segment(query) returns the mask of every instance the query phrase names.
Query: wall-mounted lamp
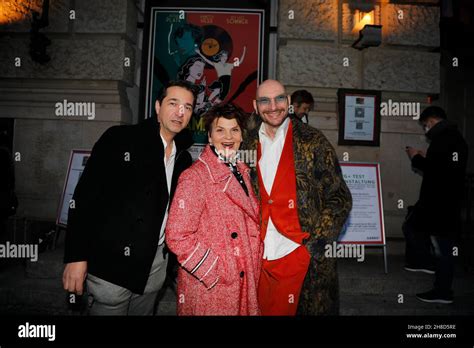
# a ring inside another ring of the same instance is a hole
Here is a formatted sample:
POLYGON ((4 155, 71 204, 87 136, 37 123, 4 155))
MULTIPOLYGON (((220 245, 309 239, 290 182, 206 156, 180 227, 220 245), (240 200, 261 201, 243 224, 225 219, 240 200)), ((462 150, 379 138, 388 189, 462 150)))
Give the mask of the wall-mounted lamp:
POLYGON ((365 25, 363 29, 359 31, 359 38, 353 43, 352 47, 361 50, 365 48, 371 47, 375 47, 380 45, 382 40, 382 25, 365 25))
POLYGON ((373 10, 366 12, 357 9, 356 11, 355 9, 354 19, 354 23, 355 23, 354 27, 352 31, 354 33, 358 33, 363 29, 365 25, 373 25, 375 24, 374 19, 374 10, 373 10))
POLYGON ((368 47, 380 46, 382 39, 382 25, 376 25, 375 14, 375 1, 371 0, 354 0, 351 3, 351 9, 354 14, 354 26, 352 30, 353 34, 359 33, 359 38, 353 43, 352 47, 361 50, 368 47))

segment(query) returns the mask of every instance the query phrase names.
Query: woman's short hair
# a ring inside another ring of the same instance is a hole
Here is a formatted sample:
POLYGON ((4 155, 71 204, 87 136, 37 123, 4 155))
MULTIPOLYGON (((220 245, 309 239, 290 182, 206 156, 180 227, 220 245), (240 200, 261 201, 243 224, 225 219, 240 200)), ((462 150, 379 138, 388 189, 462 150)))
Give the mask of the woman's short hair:
POLYGON ((232 103, 221 103, 211 107, 203 116, 205 128, 208 133, 210 133, 212 129, 212 124, 215 119, 222 117, 230 120, 235 118, 242 132, 246 129, 246 125, 248 116, 240 107, 232 103))

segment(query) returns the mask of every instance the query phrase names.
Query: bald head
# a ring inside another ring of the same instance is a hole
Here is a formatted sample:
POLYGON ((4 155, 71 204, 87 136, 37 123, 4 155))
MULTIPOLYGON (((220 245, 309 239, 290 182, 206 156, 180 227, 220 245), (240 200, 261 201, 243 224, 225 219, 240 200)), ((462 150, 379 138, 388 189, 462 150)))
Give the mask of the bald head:
POLYGON ((283 85, 279 81, 273 80, 266 80, 257 88, 256 98, 253 102, 253 105, 256 112, 262 119, 268 134, 272 139, 277 130, 287 117, 290 103, 290 98, 287 94, 283 85))
POLYGON ((282 94, 286 94, 286 92, 285 88, 280 82, 276 80, 268 79, 261 83, 257 89, 256 95, 258 99, 260 96, 264 96, 269 92, 277 91, 277 93, 282 94))

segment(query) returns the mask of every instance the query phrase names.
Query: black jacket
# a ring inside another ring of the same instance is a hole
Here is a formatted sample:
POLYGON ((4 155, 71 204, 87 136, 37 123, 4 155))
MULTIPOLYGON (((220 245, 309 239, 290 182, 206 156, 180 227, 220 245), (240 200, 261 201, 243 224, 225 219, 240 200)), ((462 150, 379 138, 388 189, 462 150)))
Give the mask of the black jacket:
MULTIPOLYGON (((136 125, 118 126, 112 127, 105 132, 94 146, 91 155, 76 187, 73 197, 75 207, 70 206, 66 239, 64 262, 88 261, 88 272, 117 285, 124 287, 138 294, 143 294, 158 244, 160 230, 169 198, 164 165, 164 148, 159 132, 159 124, 154 117, 136 125)), ((179 175, 192 164, 192 157, 186 150, 193 142, 188 130, 184 130, 174 138, 177 150, 171 188, 171 198, 174 193, 179 175)))
POLYGON ((419 198, 415 206, 415 213, 419 222, 428 233, 434 235, 456 237, 460 227, 460 214, 463 195, 468 152, 468 148, 464 139, 455 126, 444 120, 437 124, 425 134, 431 142, 425 158, 418 154, 412 158, 412 166, 423 173, 423 178, 419 198))

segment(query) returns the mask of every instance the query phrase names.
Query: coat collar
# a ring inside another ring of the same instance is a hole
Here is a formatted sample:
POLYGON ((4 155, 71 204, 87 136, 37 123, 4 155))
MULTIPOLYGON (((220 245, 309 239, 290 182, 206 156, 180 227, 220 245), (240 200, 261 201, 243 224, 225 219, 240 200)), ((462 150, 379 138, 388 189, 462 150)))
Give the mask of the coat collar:
MULTIPOLYGON (((261 117, 254 113, 250 117, 249 123, 249 127, 246 129, 246 133, 244 135, 244 149, 252 151, 257 151, 259 143, 259 137, 258 133, 261 125, 263 121, 262 121, 261 117)), ((311 127, 308 125, 303 123, 302 121, 290 114, 289 115, 292 127, 293 143, 293 148, 295 160, 298 155, 295 149, 299 148, 299 143, 301 140, 304 127, 311 127)), ((253 188, 257 197, 260 197, 258 182, 257 166, 253 166, 251 170, 253 188)))
POLYGON ((456 125, 448 122, 447 120, 442 120, 435 125, 426 133, 426 137, 430 140, 432 140, 440 134, 441 134, 446 130, 450 128, 453 129, 457 129, 456 125))
MULTIPOLYGON (((151 117, 140 123, 139 126, 142 127, 147 134, 150 134, 150 138, 161 144, 161 147, 163 147, 160 135, 159 133, 160 129, 160 124, 156 117, 151 117)), ((178 153, 189 148, 193 144, 193 140, 189 129, 185 128, 179 133, 173 139, 175 143, 177 152, 178 153)))
POLYGON ((210 147, 209 145, 206 145, 198 160, 204 164, 208 171, 210 177, 213 184, 219 184, 224 187, 222 190, 228 197, 232 201, 256 222, 258 223, 258 203, 254 194, 253 193, 249 174, 250 170, 242 161, 237 162, 237 167, 244 179, 246 185, 249 191, 249 196, 247 196, 237 180, 225 163, 221 162, 210 147))
MULTIPOLYGON (((227 164, 223 163, 213 151, 208 144, 206 146, 198 159, 205 164, 208 168, 211 179, 214 183, 217 183, 228 179, 228 178, 233 176, 227 164)), ((250 169, 241 161, 237 161, 237 168, 242 174, 249 173, 250 169)))
MULTIPOLYGON (((250 117, 254 118, 250 122, 253 126, 247 130, 246 141, 245 148, 252 150, 256 150, 258 146, 259 140, 259 130, 262 123, 263 122, 260 116, 254 114, 250 117)), ((295 143, 300 138, 301 132, 303 127, 309 127, 305 124, 295 116, 291 113, 289 116, 292 127, 293 142, 295 143)))

